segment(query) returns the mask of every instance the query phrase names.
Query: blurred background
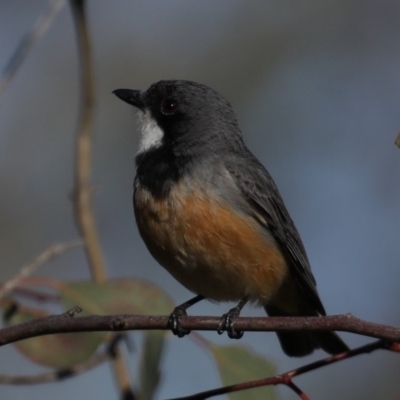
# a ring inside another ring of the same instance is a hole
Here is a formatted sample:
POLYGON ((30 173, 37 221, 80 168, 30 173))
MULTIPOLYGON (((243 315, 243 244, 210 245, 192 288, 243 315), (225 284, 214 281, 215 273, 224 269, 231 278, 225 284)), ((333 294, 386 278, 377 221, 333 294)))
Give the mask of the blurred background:
MULTIPOLYGON (((400 127, 400 2, 394 0, 270 1, 129 1, 112 2, 101 0, 87 3, 96 66, 97 106, 93 148, 94 209, 110 277, 143 277, 163 287, 179 304, 191 296, 151 258, 139 236, 134 221, 131 202, 135 155, 138 139, 133 109, 110 94, 116 88, 146 89, 154 81, 172 78, 194 80, 210 86, 227 97, 235 108, 248 146, 271 172, 304 241, 322 300, 329 314, 350 313, 367 320, 399 326, 400 242, 400 150, 393 144, 400 127)), ((2 101, 0 112, 0 281, 8 279, 51 244, 77 238, 69 196, 73 186, 74 135, 79 104, 79 82, 77 52, 70 8, 66 6, 24 63, 2 101)), ((313 399, 394 399, 400 397, 400 355, 379 350, 296 378, 296 383, 313 399)), ((213 358, 188 339, 169 337, 164 355, 158 399, 187 395, 221 385, 213 358)), ((114 383, 107 363, 95 370, 65 382, 33 386, 0 386, 2 400, 28 397, 32 399, 116 398, 114 383)), ((1 0, 0 5, 0 69, 4 67, 21 40, 47 6, 48 1, 1 0)), ((285 357, 273 333, 247 333, 241 342, 274 361, 279 373, 325 356, 322 351, 302 360, 285 357)), ((38 274, 64 280, 90 278, 82 250, 73 250, 40 270, 38 274)), ((27 374, 45 370, 24 359, 9 346, 0 349, 0 374, 27 374)), ((193 315, 220 315, 232 306, 203 303, 190 310, 193 315)), ((350 346, 360 346, 372 340, 351 334, 340 334, 350 346)), ((230 344, 228 337, 210 333, 204 335, 215 343, 230 344)), ((284 387, 277 389, 282 399, 298 398, 284 387)), ((133 377, 136 372, 136 351, 128 356, 133 377)), ((262 310, 246 308, 243 315, 263 315, 262 310)))

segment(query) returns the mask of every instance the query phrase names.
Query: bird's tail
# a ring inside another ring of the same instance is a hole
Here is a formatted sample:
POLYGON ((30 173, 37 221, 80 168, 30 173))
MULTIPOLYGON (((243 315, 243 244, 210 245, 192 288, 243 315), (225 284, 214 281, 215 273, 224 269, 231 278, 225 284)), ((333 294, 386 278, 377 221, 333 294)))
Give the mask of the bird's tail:
MULTIPOLYGON (((307 355, 311 353, 316 349, 321 348, 329 354, 337 354, 349 350, 347 346, 335 332, 325 331, 314 332, 308 331, 288 331, 286 332, 282 331, 280 332, 276 332, 283 350, 288 356, 299 357, 307 355)), ((290 314, 274 305, 266 305, 264 308, 269 316, 318 316, 317 312, 313 310, 307 309, 296 315, 290 314)))

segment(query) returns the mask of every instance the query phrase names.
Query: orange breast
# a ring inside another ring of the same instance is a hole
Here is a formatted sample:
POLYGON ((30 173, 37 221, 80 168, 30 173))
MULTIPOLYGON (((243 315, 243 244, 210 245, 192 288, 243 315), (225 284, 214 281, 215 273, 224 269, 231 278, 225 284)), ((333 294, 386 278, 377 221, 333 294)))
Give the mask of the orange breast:
POLYGON ((238 300, 245 296, 249 296, 250 300, 264 304, 278 291, 288 272, 288 267, 282 254, 273 239, 262 233, 262 229, 253 218, 235 211, 222 201, 211 198, 199 191, 186 193, 177 185, 166 200, 155 199, 145 188, 137 190, 135 196, 135 213, 139 230, 150 252, 160 264, 164 267, 180 282, 191 291, 217 301, 238 300))

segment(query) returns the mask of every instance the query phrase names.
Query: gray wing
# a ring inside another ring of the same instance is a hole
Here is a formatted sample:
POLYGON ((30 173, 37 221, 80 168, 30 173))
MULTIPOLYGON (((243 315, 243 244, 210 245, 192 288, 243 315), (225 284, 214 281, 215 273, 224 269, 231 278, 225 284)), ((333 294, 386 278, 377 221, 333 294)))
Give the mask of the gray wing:
POLYGON ((325 315, 325 310, 319 298, 316 288, 316 282, 311 270, 304 246, 291 218, 285 206, 277 188, 272 178, 260 162, 248 151, 247 157, 240 158, 237 154, 231 161, 226 160, 225 166, 246 199, 252 210, 254 218, 266 229, 270 232, 281 247, 281 249, 287 258, 291 270, 300 290, 321 315, 325 315))

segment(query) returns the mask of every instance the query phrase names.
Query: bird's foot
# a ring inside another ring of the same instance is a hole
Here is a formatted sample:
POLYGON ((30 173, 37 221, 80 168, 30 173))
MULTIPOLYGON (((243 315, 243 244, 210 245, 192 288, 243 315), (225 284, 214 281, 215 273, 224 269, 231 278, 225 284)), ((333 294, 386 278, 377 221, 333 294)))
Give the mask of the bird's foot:
POLYGON ((237 306, 230 310, 222 316, 217 330, 218 334, 221 334, 226 330, 229 338, 234 339, 239 339, 243 336, 244 332, 242 331, 236 331, 234 328, 234 321, 240 314, 241 309, 237 306))
POLYGON ((204 299, 204 296, 198 295, 193 298, 182 304, 176 307, 170 315, 169 319, 168 324, 173 334, 181 338, 190 333, 190 330, 182 328, 180 318, 183 316, 187 316, 186 309, 204 299))
POLYGON ((187 329, 182 328, 180 318, 183 316, 187 316, 186 310, 185 309, 178 306, 173 311, 170 315, 169 319, 168 324, 173 334, 181 338, 189 334, 191 331, 187 329))

